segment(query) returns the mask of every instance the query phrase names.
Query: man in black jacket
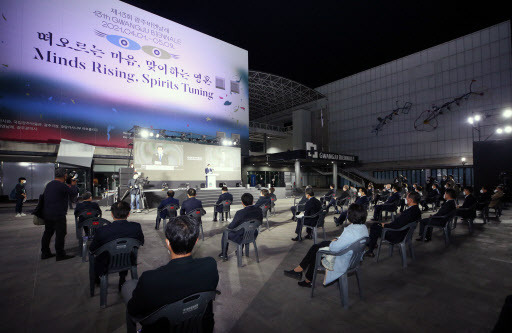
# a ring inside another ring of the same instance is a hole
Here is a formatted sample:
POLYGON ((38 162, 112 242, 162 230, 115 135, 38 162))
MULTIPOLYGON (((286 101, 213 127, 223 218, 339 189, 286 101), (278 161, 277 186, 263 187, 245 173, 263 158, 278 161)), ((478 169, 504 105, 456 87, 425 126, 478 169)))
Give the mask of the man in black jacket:
POLYGON ((21 176, 18 180, 18 184, 16 184, 15 189, 16 202, 15 211, 16 214, 15 217, 22 217, 27 215, 22 212, 23 203, 25 200, 27 195, 26 194, 25 183, 26 185, 26 178, 22 177, 21 176))
POLYGON ((397 184, 393 184, 392 187, 392 193, 383 204, 374 206, 374 216, 372 220, 373 221, 380 221, 382 218, 382 213, 383 211, 392 212, 396 211, 400 201, 400 193, 401 189, 400 188, 397 184))
POLYGON ((331 184, 328 191, 320 200, 322 204, 325 204, 326 202, 330 202, 333 197, 335 196, 335 192, 336 192, 333 184, 331 184))
POLYGON ((271 204, 271 199, 269 195, 269 191, 266 189, 262 189, 261 192, 261 194, 257 202, 253 205, 256 207, 266 206, 270 208, 271 204))
POLYGON ((202 203, 200 200, 196 199, 197 191, 193 188, 188 188, 187 193, 188 199, 184 200, 181 207, 180 211, 180 215, 185 215, 199 208, 203 208, 202 203))
MULTIPOLYGON (((244 208, 236 212, 236 213, 232 221, 227 227, 227 229, 234 229, 242 224, 247 221, 256 220, 263 221, 263 214, 261 209, 253 205, 253 196, 249 193, 244 193, 241 198, 242 204, 244 208)), ((228 241, 225 237, 225 232, 222 237, 221 244, 222 251, 219 255, 219 257, 226 261, 228 260, 227 254, 228 248, 228 241)), ((243 228, 241 230, 234 232, 228 232, 228 239, 238 243, 242 241, 244 232, 243 228)))
MULTIPOLYGON (((91 192, 86 192, 81 197, 82 201, 77 204, 75 208, 74 213, 75 217, 77 217, 82 213, 86 211, 97 211, 99 214, 96 216, 100 216, 102 212, 97 202, 93 202, 92 200, 92 196, 91 192)), ((83 222, 85 219, 85 217, 81 217, 79 222, 83 222)))
MULTIPOLYGON (((294 241, 302 241, 302 225, 314 226, 317 222, 319 217, 318 216, 314 217, 305 217, 308 216, 312 216, 318 213, 322 209, 322 205, 320 201, 314 197, 314 192, 312 188, 308 188, 305 192, 308 200, 305 205, 304 216, 297 218, 297 225, 295 233, 298 235, 294 238, 291 239, 294 241)), ((313 239, 311 234, 312 230, 308 228, 307 231, 306 239, 313 239)))
POLYGON ((217 217, 218 213, 222 214, 223 210, 223 206, 224 202, 228 201, 232 203, 233 201, 233 196, 228 192, 228 188, 225 186, 221 189, 222 192, 217 201, 215 205, 213 222, 217 222, 217 217))
MULTIPOLYGON (((362 206, 366 209, 368 209, 369 203, 370 202, 368 197, 367 196, 367 189, 363 187, 359 189, 357 193, 358 197, 356 201, 355 199, 355 204, 361 205, 362 206)), ((336 226, 339 226, 344 223, 347 217, 347 211, 342 211, 338 218, 334 217, 334 221, 336 226)))
MULTIPOLYGON (((166 247, 170 252, 171 260, 165 265, 153 270, 145 271, 140 277, 134 289, 135 280, 128 281, 123 288, 122 292, 125 299, 130 299, 127 303, 127 311, 129 315, 138 318, 147 316, 162 307, 180 300, 199 292, 214 291, 216 290, 219 279, 216 261, 210 257, 193 259, 191 255, 192 250, 198 239, 199 233, 199 226, 187 216, 181 216, 174 219, 172 223, 168 223, 165 230, 166 240, 166 247)), ((202 332, 212 332, 214 325, 213 305, 209 303, 202 320, 202 332)), ((170 332, 167 321, 159 321, 153 325, 143 327, 141 332, 170 332)), ((127 321, 128 326, 132 322, 127 321)))
MULTIPOLYGON (((301 212, 303 211, 303 207, 307 201, 307 198, 305 193, 295 207, 293 205, 290 209, 292 213, 292 220, 296 220, 295 219, 296 214, 301 212), (297 210, 298 207, 298 212, 297 210)), ((309 186, 308 184, 305 189, 311 188, 310 184, 309 186)))
POLYGON ((427 188, 427 196, 423 201, 422 199, 421 204, 423 208, 423 210, 428 210, 428 203, 434 203, 438 205, 440 197, 440 193, 437 184, 432 184, 430 189, 427 188))
POLYGON ((55 172, 55 179, 46 185, 43 195, 43 207, 42 212, 45 223, 45 227, 41 242, 41 259, 47 259, 55 256, 55 254, 51 253, 49 245, 54 232, 56 235, 55 239, 56 260, 59 261, 69 259, 75 256, 65 254, 64 248, 67 225, 66 219, 69 197, 78 195, 78 189, 76 186, 76 180, 72 182, 69 186, 65 183, 67 176, 67 171, 63 168, 58 168, 55 172))
MULTIPOLYGON (((376 246, 378 238, 380 238, 383 228, 400 229, 408 224, 421 219, 421 212, 418 205, 421 196, 415 190, 407 194, 406 200, 408 208, 400 214, 390 223, 375 223, 370 226, 370 239, 368 245, 369 250, 365 255, 369 257, 374 257, 373 251, 376 246)), ((402 241, 407 234, 407 230, 399 232, 386 232, 385 239, 393 243, 398 243, 402 241)))
POLYGON ((477 209, 480 210, 484 208, 490 203, 492 199, 492 195, 487 186, 482 186, 480 191, 480 195, 478 196, 477 203, 477 209))
MULTIPOLYGON (((456 207, 455 201, 456 193, 453 189, 449 188, 445 190, 444 197, 445 201, 440 208, 437 213, 430 217, 445 216, 452 214, 455 211, 456 207)), ((436 218, 431 220, 429 217, 424 219, 420 220, 420 224, 419 237, 415 240, 419 241, 423 241, 423 234, 426 224, 428 223, 431 225, 439 226, 443 226, 447 223, 447 219, 441 218, 436 218)), ((431 240, 432 228, 429 228, 427 231, 426 237, 424 241, 427 242, 431 240)))
POLYGON ((457 206, 457 216, 461 217, 463 219, 468 219, 475 218, 476 216, 476 206, 477 202, 475 197, 473 195, 473 187, 471 186, 464 186, 463 190, 465 197, 462 206, 457 206))
MULTIPOLYGON (((144 242, 144 237, 140 223, 126 221, 130 214, 130 205, 126 202, 122 201, 118 201, 111 206, 111 213, 114 220, 113 222, 97 229, 95 233, 94 238, 89 247, 89 251, 93 252, 108 242, 121 238, 131 238, 139 240, 143 246, 144 242)), ((97 276, 104 275, 107 271, 109 260, 109 254, 105 252, 95 258, 95 272, 97 276)), ((118 273, 120 277, 118 286, 120 290, 125 281, 128 271, 123 271, 118 273)), ((132 257, 132 262, 135 263, 136 258, 132 257)))

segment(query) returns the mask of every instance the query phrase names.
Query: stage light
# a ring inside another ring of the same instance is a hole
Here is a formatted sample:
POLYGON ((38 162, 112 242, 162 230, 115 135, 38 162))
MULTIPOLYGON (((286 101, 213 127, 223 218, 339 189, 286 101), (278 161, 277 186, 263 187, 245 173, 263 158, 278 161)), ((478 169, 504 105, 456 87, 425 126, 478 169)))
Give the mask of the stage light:
POLYGON ((149 132, 147 130, 144 130, 140 131, 140 136, 144 138, 147 138, 149 136, 149 132))
POLYGON ((473 117, 469 117, 467 120, 469 124, 473 124, 474 122, 474 118, 473 117))
POLYGON ((474 118, 475 121, 477 122, 481 120, 481 116, 479 115, 475 115, 474 118))
POLYGON ((496 133, 498 134, 502 134, 503 133, 503 129, 501 128, 497 128, 496 133))
POLYGON ((508 133, 512 133, 512 126, 506 126, 504 129, 505 132, 508 133))
POLYGON ((152 137, 154 136, 154 133, 153 132, 149 132, 149 136, 152 137))
POLYGON ((158 133, 154 136, 157 138, 159 138, 160 134, 158 133))
POLYGON ((503 112, 503 117, 508 118, 512 117, 512 109, 508 109, 503 112))

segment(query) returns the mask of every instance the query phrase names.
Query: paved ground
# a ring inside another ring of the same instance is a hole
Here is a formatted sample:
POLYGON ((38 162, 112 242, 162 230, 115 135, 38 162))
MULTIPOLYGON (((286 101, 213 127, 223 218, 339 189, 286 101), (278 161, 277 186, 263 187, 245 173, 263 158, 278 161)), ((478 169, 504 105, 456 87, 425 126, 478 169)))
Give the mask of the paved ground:
MULTIPOLYGON (((263 232, 257 239, 261 262, 256 264, 253 253, 244 260, 244 267, 238 269, 232 248, 229 262, 218 261, 220 280, 218 289, 222 291, 215 303, 216 332, 307 332, 318 330, 329 332, 348 330, 358 332, 489 332, 497 318, 505 296, 512 293, 512 248, 510 240, 512 235, 512 211, 504 211, 501 221, 477 226, 473 235, 469 236, 466 227, 460 225, 454 230, 452 246, 445 248, 440 232, 435 232, 433 242, 415 245, 417 260, 402 270, 397 252, 392 258, 385 257, 379 263, 366 259, 361 270, 364 298, 359 300, 354 278, 349 278, 350 310, 341 308, 337 286, 322 287, 319 282, 315 298, 310 298, 308 289, 299 288, 294 280, 283 276, 282 270, 294 267, 310 247, 312 241, 297 243, 290 241, 295 225, 289 220, 291 199, 282 199, 277 202, 278 214, 271 218, 271 230, 263 232)), ((0 332, 125 332, 125 308, 117 291, 117 277, 111 278, 108 299, 108 307, 102 310, 99 306, 99 292, 91 299, 88 290, 88 265, 77 258, 62 262, 39 259, 40 240, 43 228, 33 225, 30 217, 16 219, 3 206, 0 212, 0 241, 2 245, 0 291, 2 296, 0 332)), ((168 254, 163 245, 163 232, 154 230, 154 211, 149 214, 135 214, 132 220, 142 223, 146 241, 139 253, 139 274, 168 262, 168 254)), ((205 241, 200 241, 193 256, 211 256, 217 259, 223 224, 215 224, 205 219, 205 241)), ((70 215, 68 219, 68 233, 66 247, 70 254, 78 251, 74 233, 74 222, 70 215)), ((327 238, 331 239, 339 234, 330 214, 326 220, 327 238)))

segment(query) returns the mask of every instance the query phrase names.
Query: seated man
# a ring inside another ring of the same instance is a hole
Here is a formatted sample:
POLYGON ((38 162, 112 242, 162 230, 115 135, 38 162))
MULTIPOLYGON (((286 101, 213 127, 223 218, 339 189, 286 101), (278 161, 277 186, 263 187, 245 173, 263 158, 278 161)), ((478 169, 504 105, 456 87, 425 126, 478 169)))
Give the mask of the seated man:
POLYGON ((491 197, 491 200, 488 206, 490 207, 488 208, 495 208, 498 204, 503 196, 504 196, 503 187, 498 185, 494 191, 494 193, 491 197))
MULTIPOLYGON (((340 194, 341 195, 335 195, 334 199, 335 213, 339 214, 338 206, 344 205, 344 204, 348 203, 349 198, 350 196, 349 191, 349 187, 348 185, 344 185, 340 194)), ((328 207, 334 204, 332 199, 331 201, 328 206, 328 207)))
POLYGON ((187 195, 188 199, 184 200, 182 204, 182 206, 180 210, 180 215, 185 215, 199 208, 203 208, 202 203, 200 200, 196 199, 196 190, 193 188, 189 188, 187 191, 187 195))
MULTIPOLYGON (((130 214, 130 204, 123 201, 118 201, 111 206, 111 213, 114 221, 107 225, 98 228, 95 233, 94 238, 89 247, 89 251, 93 252, 108 242, 121 238, 133 238, 139 240, 143 246, 144 242, 144 236, 140 224, 135 222, 128 222, 127 219, 130 214)), ((97 277, 104 275, 107 271, 110 257, 108 253, 104 252, 95 258, 95 265, 94 269, 97 277)), ((120 277, 118 286, 119 290, 125 281, 128 271, 118 272, 120 277)), ((133 256, 132 261, 135 265, 135 259, 133 256)))
MULTIPOLYGON (((302 225, 314 226, 317 222, 318 216, 313 218, 309 217, 318 213, 322 209, 322 205, 319 200, 314 197, 314 192, 312 188, 307 188, 305 194, 306 192, 307 201, 305 205, 304 216, 297 218, 297 225, 295 233, 298 235, 294 238, 291 239, 294 241, 302 241, 302 225)), ((307 231, 306 239, 312 239, 311 234, 312 230, 308 228, 307 231)))
MULTIPOLYGON (((369 202, 369 200, 367 196, 367 190, 364 188, 360 188, 358 192, 358 198, 355 203, 356 204, 360 205, 366 208, 368 208, 369 202)), ((337 219, 335 216, 334 221, 336 225, 337 226, 338 226, 345 222, 345 221, 347 217, 347 211, 343 211, 337 219)))
POLYGON ((381 201, 385 202, 391 193, 391 184, 385 184, 383 189, 380 193, 375 195, 373 202, 374 206, 375 205, 379 202, 377 201, 381 201))
POLYGON ((465 197, 462 206, 457 206, 457 216, 461 217, 463 219, 468 219, 475 218, 476 216, 476 210, 475 212, 477 202, 474 196, 473 195, 473 188, 470 186, 465 186, 463 189, 464 195, 465 197))
MULTIPOLYGON (((236 212, 232 221, 227 227, 227 229, 234 229, 242 224, 247 221, 256 220, 263 221, 263 214, 261 209, 257 207, 253 206, 253 198, 252 194, 248 193, 244 193, 241 198, 242 204, 244 208, 236 212)), ((225 237, 225 234, 222 235, 221 245, 222 251, 219 255, 219 257, 226 261, 228 260, 227 254, 228 248, 228 241, 225 237)), ((243 229, 235 232, 228 232, 228 239, 238 243, 242 241, 244 233, 243 229)))
POLYGON ((400 201, 400 188, 397 184, 393 184, 392 187, 392 193, 384 203, 385 204, 376 205, 374 208, 374 215, 372 221, 380 221, 382 218, 382 211, 392 212, 396 211, 400 201))
MULTIPOLYGON (((165 226, 166 248, 170 253, 170 262, 156 269, 143 272, 138 280, 127 281, 122 291, 123 297, 127 302, 127 311, 130 316, 141 318, 154 312, 165 305, 173 303, 196 293, 216 290, 219 279, 216 261, 210 257, 193 259, 191 253, 198 239, 199 233, 199 226, 187 216, 178 216, 165 226)), ((214 324, 213 305, 209 303, 205 312, 202 323, 202 332, 213 332, 214 324)), ((159 321, 149 327, 143 327, 142 332, 169 332, 168 321, 159 321)), ((127 325, 132 324, 128 319, 127 325)))
MULTIPOLYGON (((303 209, 301 210, 300 208, 306 204, 307 200, 306 194, 304 194, 299 202, 298 202, 296 206, 292 206, 290 209, 292 213, 292 220, 295 220, 296 213, 297 214, 303 211, 303 209), (299 207, 299 211, 297 211, 297 207, 299 207)), ((307 187, 306 185, 306 190, 311 187, 309 184, 307 187)))
POLYGON ((492 195, 491 194, 488 190, 488 187, 483 185, 480 191, 480 195, 478 196, 477 203, 477 208, 478 210, 482 210, 484 208, 490 203, 492 199, 492 195))
MULTIPOLYGON (((77 217, 82 213, 86 211, 91 211, 95 210, 96 211, 101 215, 102 211, 97 202, 93 202, 92 200, 92 196, 91 192, 85 192, 81 197, 82 201, 78 203, 75 207, 74 213, 75 217, 77 217)), ((79 221, 79 222, 83 222, 86 218, 82 216, 79 221)))
MULTIPOLYGON (((450 188, 445 190, 444 197, 445 201, 436 214, 430 216, 445 216, 451 214, 456 208, 455 202, 455 198, 456 194, 454 190, 450 188)), ((426 224, 431 220, 428 218, 427 218, 420 220, 419 237, 415 240, 419 241, 423 241, 423 235, 426 224)), ((428 224, 438 226, 444 226, 447 221, 444 219, 434 219, 428 224)), ((432 228, 429 228, 427 232, 426 237, 424 241, 427 242, 431 240, 432 228)))
MULTIPOLYGON (((375 223, 370 226, 370 239, 368 245, 368 252, 366 252, 365 256, 371 257, 375 256, 373 252, 382 233, 382 228, 399 229, 410 223, 417 221, 421 219, 421 212, 418 206, 420 199, 420 195, 415 190, 407 194, 406 200, 408 208, 396 217, 392 222, 384 223, 375 223)), ((386 232, 385 239, 393 243, 398 243, 402 241, 406 235, 408 231, 406 230, 399 232, 386 232)))
POLYGON ((329 202, 332 200, 336 193, 335 188, 333 184, 331 184, 330 186, 329 184, 329 189, 326 194, 322 197, 321 196, 321 200, 320 200, 322 204, 326 204, 324 203, 329 202))
POLYGON ((271 204, 271 199, 269 195, 269 191, 266 189, 262 189, 260 194, 261 194, 258 200, 254 205, 256 207, 266 206, 270 208, 271 204))
MULTIPOLYGON (((160 220, 163 219, 167 218, 168 211, 167 211, 166 207, 171 205, 175 205, 179 207, 179 200, 174 198, 175 192, 172 190, 168 190, 167 193, 167 198, 161 201, 159 205, 157 211, 160 213, 157 213, 157 225, 160 225, 160 220)), ((156 225, 154 229, 157 229, 156 225)), ((173 217, 175 216, 170 216, 173 217)))
POLYGON ((224 202, 228 201, 233 202, 233 196, 228 192, 228 188, 224 185, 221 190, 221 194, 218 199, 215 205, 213 222, 218 222, 217 217, 218 213, 223 213, 223 206, 224 202))
MULTIPOLYGON (((330 251, 337 252, 346 248, 356 241, 364 237, 368 237, 368 231, 365 225, 367 214, 366 208, 356 204, 351 204, 348 209, 347 214, 349 225, 345 227, 343 232, 339 237, 329 241, 324 241, 314 245, 310 249, 299 265, 293 269, 288 271, 284 270, 284 275, 301 280, 302 274, 306 269, 305 281, 299 281, 298 285, 302 287, 311 287, 311 282, 313 278, 317 253, 320 248, 328 246, 330 251)), ((336 257, 333 270, 326 270, 326 278, 324 284, 328 284, 339 278, 348 268, 352 254, 350 252, 342 256, 336 257)))
POLYGON ((421 201, 421 205, 422 205, 424 211, 428 210, 428 204, 430 203, 434 203, 438 205, 440 197, 440 193, 437 184, 432 184, 431 190, 429 191, 428 192, 427 197, 421 201))

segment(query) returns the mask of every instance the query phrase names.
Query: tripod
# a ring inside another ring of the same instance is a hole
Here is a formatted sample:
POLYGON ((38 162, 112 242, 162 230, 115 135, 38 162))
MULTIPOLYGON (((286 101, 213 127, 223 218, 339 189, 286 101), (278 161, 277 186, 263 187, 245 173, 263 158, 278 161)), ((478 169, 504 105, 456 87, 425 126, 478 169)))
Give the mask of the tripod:
POLYGON ((147 214, 149 213, 149 208, 145 194, 143 187, 142 185, 140 188, 140 201, 142 206, 142 210, 147 214))

